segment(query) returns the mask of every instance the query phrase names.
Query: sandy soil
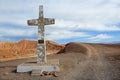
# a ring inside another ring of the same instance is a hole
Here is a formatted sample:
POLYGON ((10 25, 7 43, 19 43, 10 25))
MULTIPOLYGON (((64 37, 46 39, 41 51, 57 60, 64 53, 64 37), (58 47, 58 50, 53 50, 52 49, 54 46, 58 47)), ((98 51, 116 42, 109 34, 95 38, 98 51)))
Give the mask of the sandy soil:
POLYGON ((37 58, 22 59, 20 60, 15 60, 11 61, 3 62, 0 63, 0 80, 120 80, 120 45, 115 45, 95 44, 76 43, 70 43, 68 44, 67 44, 65 49, 58 54, 48 56, 48 60, 51 59, 59 59, 60 61, 60 72, 56 73, 60 76, 56 77, 50 76, 31 76, 30 73, 16 73, 16 66, 24 62, 34 60, 37 58), (73 46, 70 46, 71 45, 73 46))

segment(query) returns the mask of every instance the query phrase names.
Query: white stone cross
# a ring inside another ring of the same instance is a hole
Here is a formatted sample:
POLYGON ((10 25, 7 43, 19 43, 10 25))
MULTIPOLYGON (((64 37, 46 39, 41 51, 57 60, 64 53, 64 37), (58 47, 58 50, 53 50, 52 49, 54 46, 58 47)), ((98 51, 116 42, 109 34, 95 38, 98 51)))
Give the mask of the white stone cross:
POLYGON ((39 14, 39 18, 37 19, 28 20, 28 25, 33 26, 38 26, 38 37, 37 50, 37 63, 45 63, 47 61, 46 58, 46 46, 44 38, 45 32, 44 26, 47 25, 54 24, 55 22, 55 20, 50 18, 44 18, 43 11, 43 5, 40 5, 39 10, 40 8, 39 14))

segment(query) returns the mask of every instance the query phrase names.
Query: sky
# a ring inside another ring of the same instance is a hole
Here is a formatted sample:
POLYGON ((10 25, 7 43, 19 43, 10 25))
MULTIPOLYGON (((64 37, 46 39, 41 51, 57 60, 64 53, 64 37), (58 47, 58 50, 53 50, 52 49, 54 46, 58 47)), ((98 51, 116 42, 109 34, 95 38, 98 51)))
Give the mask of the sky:
POLYGON ((44 17, 49 18, 55 18, 55 24, 53 25, 45 26, 45 39, 48 40, 52 40, 59 43, 78 42, 97 43, 105 43, 116 42, 120 42, 120 0, 0 0, 0 41, 19 41, 24 39, 31 40, 37 40, 38 34, 37 26, 28 26, 27 24, 27 20, 33 19, 37 19, 39 14, 39 5, 44 5, 44 17))

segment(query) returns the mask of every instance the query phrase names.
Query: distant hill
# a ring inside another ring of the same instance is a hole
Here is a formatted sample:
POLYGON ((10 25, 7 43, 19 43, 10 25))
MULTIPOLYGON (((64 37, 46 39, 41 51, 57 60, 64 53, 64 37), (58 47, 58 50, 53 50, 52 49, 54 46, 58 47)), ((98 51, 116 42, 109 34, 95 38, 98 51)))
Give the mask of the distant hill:
POLYGON ((101 55, 99 54, 110 55, 108 56, 113 55, 120 55, 120 44, 102 44, 88 43, 82 43, 76 42, 73 42, 66 44, 64 50, 63 49, 64 53, 79 53, 84 54, 88 56, 99 55, 97 54, 101 55))
MULTIPOLYGON (((14 42, 16 43, 12 42, 0 42, 0 61, 5 61, 9 60, 18 59, 32 57, 36 57, 36 53, 37 43, 36 41, 23 40, 19 42, 14 42)), ((46 41, 46 49, 47 55, 59 53, 57 52, 61 51, 64 47, 64 45, 60 45, 52 41, 46 41)))
MULTIPOLYGON (((64 45, 59 44, 52 41, 48 41, 50 40, 46 41, 46 51, 47 55, 56 54, 65 54, 74 53, 72 54, 78 53, 83 54, 90 57, 94 55, 102 54, 107 55, 120 55, 120 44, 102 44, 88 43, 72 42, 69 43, 64 45)), ((0 61, 4 61, 16 59, 27 58, 32 57, 36 57, 37 42, 35 41, 23 40, 19 42, 0 42, 0 61)))

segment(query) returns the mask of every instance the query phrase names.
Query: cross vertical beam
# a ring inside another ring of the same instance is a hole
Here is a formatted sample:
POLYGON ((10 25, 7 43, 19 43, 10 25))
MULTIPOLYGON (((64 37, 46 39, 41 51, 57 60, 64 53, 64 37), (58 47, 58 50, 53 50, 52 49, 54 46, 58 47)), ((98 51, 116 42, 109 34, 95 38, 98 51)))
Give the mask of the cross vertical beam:
POLYGON ((43 6, 40 6, 39 9, 39 13, 38 26, 38 35, 37 48, 37 63, 41 63, 46 62, 46 50, 44 37, 45 33, 44 24, 44 19, 43 10, 43 6))
POLYGON ((39 8, 40 9, 39 12, 39 18, 37 19, 28 20, 28 25, 33 26, 38 26, 38 35, 37 48, 37 63, 44 63, 47 61, 46 58, 47 60, 46 55, 46 46, 44 38, 45 33, 45 29, 44 26, 47 25, 54 24, 55 22, 55 20, 51 18, 44 18, 43 11, 43 7, 41 4, 39 8))

